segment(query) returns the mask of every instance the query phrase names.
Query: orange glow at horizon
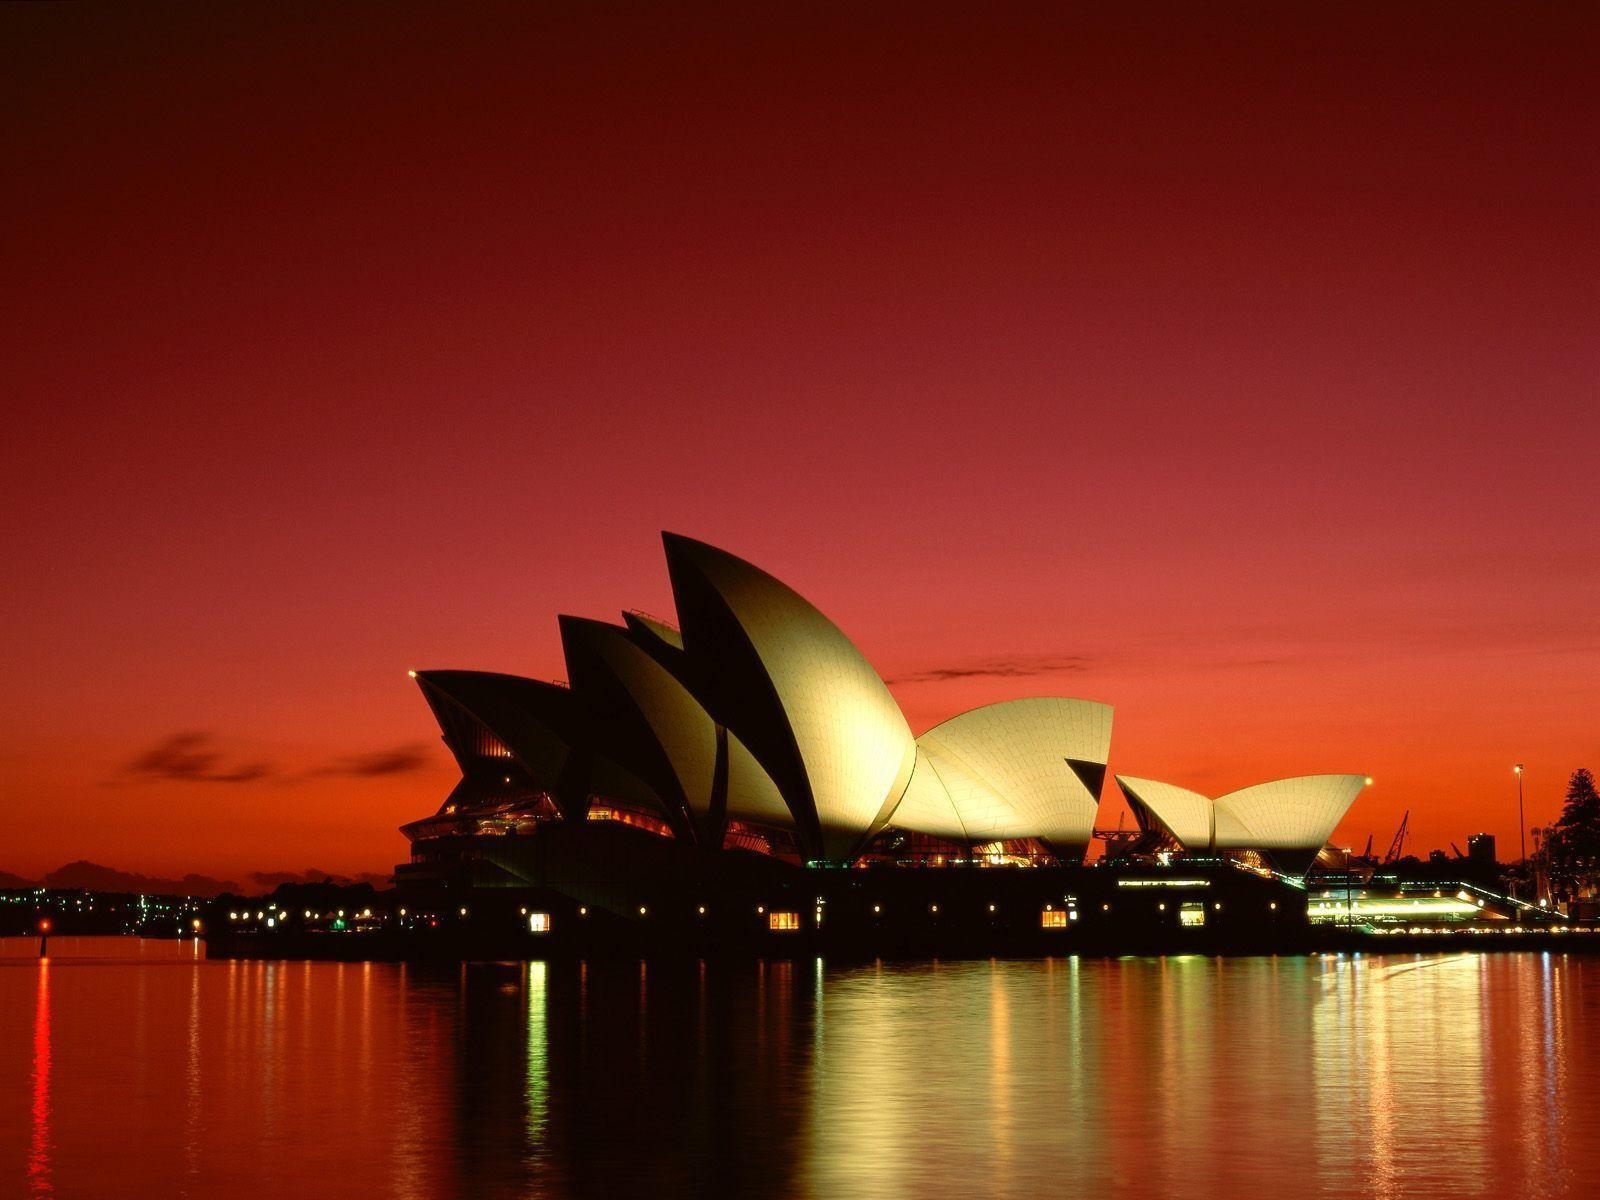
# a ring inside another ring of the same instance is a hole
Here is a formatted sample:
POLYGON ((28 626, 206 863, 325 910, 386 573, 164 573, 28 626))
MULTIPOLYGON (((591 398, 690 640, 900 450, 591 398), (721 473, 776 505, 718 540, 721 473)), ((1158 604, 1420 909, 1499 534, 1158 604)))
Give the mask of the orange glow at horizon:
MULTIPOLYGON (((0 870, 32 878, 77 858, 152 875, 386 871, 405 854, 397 826, 436 810, 457 774, 408 670, 453 667, 564 677, 555 615, 673 611, 657 531, 698 536, 772 571, 833 618, 886 679, 916 733, 974 705, 1025 695, 1074 695, 1115 705, 1111 769, 1215 794, 1288 774, 1371 774, 1335 841, 1384 849, 1406 809, 1417 853, 1487 831, 1515 855, 1519 762, 1530 825, 1554 820, 1569 772, 1600 765, 1600 442, 1593 86, 1600 20, 1553 6, 1519 15, 1467 3, 1448 22, 1356 3, 1317 15, 1169 13, 1155 30, 1116 12, 950 11, 909 30, 790 10, 667 17, 485 6, 465 15, 395 11, 378 30, 360 13, 6 11, 15 185, 1 198, 14 309, 0 331, 13 403, 1 451, 7 684, 0 706, 0 870)), ((1109 775, 1102 827, 1125 815, 1109 775)))

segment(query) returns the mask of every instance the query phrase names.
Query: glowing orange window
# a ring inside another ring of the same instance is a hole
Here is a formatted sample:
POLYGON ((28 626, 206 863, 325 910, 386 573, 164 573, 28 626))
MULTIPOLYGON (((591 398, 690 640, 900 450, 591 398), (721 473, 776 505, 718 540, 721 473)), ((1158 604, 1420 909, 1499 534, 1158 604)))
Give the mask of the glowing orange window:
POLYGON ((798 912, 774 911, 769 914, 769 929, 773 931, 797 931, 800 927, 800 921, 798 912))

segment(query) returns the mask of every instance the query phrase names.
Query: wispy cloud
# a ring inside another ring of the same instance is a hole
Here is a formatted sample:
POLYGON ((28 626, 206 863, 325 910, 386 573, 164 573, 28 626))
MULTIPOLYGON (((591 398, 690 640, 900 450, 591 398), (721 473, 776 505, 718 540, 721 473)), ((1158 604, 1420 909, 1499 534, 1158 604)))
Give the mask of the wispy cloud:
POLYGON ((307 774, 313 776, 378 777, 408 773, 424 767, 429 762, 429 746, 421 742, 409 742, 389 748, 340 757, 310 770, 307 774))
POLYGON ((258 781, 275 773, 274 765, 264 760, 230 759, 218 749, 213 735, 203 731, 185 731, 169 735, 125 763, 118 773, 117 781, 130 783, 149 782, 178 782, 240 784, 258 781))
POLYGON ((939 682, 975 678, 1022 678, 1088 670, 1092 659, 1085 655, 1052 655, 1054 656, 1015 657, 965 664, 929 668, 901 675, 887 682, 896 684, 926 682, 939 682))
POLYGON ((424 768, 429 762, 429 746, 422 742, 412 742, 334 757, 301 770, 285 770, 279 763, 263 758, 230 756, 221 748, 215 734, 203 731, 185 731, 168 735, 124 763, 108 783, 122 785, 157 783, 247 784, 270 779, 287 784, 320 777, 376 778, 404 774, 424 768))

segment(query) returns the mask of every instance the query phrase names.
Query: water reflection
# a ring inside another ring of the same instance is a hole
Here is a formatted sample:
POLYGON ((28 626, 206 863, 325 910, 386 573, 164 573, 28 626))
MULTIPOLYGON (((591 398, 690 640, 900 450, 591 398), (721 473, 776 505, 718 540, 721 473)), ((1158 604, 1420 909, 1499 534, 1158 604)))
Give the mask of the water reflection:
POLYGON ((340 1193, 407 1197, 798 1196, 1029 1195, 1071 1187, 1090 1194, 1223 1197, 1256 1190, 1314 1196, 1574 1196, 1600 1187, 1600 1155, 1586 1119, 1600 1104, 1593 1029, 1600 1018, 1600 962, 1556 955, 999 961, 842 967, 807 962, 410 965, 210 962, 116 942, 93 956, 0 960, 0 1195, 269 1196, 340 1193))
POLYGON ((1402 1193, 1414 1173, 1429 1171, 1439 1187, 1469 1195, 1485 1172, 1484 1141, 1488 1123, 1484 1093, 1486 1004, 1489 996, 1484 972, 1497 960, 1469 955, 1391 959, 1365 957, 1321 959, 1321 994, 1312 1028, 1316 1072, 1319 1167, 1325 1175, 1364 1179, 1374 1194, 1384 1198, 1402 1193), (1418 1138, 1419 1131, 1449 1131, 1448 1154, 1436 1138, 1418 1138), (1353 1126, 1365 1132, 1360 1138, 1337 1135, 1353 1126))
POLYGON ((523 988, 526 998, 526 1018, 525 1037, 526 1051, 525 1080, 527 1117, 525 1124, 530 1159, 536 1155, 543 1142, 547 1121, 548 1064, 547 1057, 546 985, 547 965, 541 961, 523 965, 523 988))
POLYGON ((27 1163, 27 1178, 29 1194, 36 1197, 52 1195, 50 1173, 50 1074, 52 1061, 49 993, 50 963, 42 957, 38 964, 34 1013, 30 1129, 27 1163))

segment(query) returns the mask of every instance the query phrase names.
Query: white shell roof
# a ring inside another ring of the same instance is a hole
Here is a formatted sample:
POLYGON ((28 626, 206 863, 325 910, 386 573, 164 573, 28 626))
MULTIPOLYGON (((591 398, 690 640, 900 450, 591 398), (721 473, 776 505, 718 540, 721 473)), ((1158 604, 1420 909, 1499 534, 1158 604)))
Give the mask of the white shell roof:
POLYGON ((631 696, 665 754, 696 820, 704 820, 710 807, 715 777, 717 732, 714 721, 678 679, 627 638, 621 629, 591 623, 582 628, 590 647, 599 655, 631 696))
POLYGON ((959 842, 968 840, 968 834, 950 794, 941 778, 936 772, 928 755, 919 748, 913 773, 902 798, 892 814, 891 823, 901 829, 959 842))
POLYGON ((1143 806, 1184 848, 1203 849, 1211 845, 1214 802, 1203 794, 1160 781, 1117 775, 1115 780, 1131 803, 1143 806))
POLYGON ((1226 794, 1213 801, 1194 791, 1157 781, 1117 775, 1117 781, 1131 800, 1144 806, 1188 850, 1218 849, 1304 850, 1322 847, 1365 784, 1365 776, 1329 774, 1289 778, 1255 785, 1226 794))
POLYGON ((727 815, 732 818, 783 829, 794 829, 794 819, 777 786, 765 770, 733 732, 727 731, 728 755, 727 815))
MULTIPOLYGON (((1036 837, 1059 846, 1086 845, 1092 837, 1099 802, 1067 760, 1103 764, 1108 760, 1112 719, 1111 706, 1068 698, 1038 697, 1001 702, 971 710, 934 727, 917 740, 920 757, 925 757, 950 799, 965 836, 974 842, 1036 837)), ((932 806, 920 797, 917 808, 895 815, 894 824, 916 832, 936 833, 913 824, 932 806)))
POLYGON ((1366 784, 1364 775, 1328 775, 1296 777, 1252 786, 1225 795, 1217 800, 1219 845, 1223 836, 1222 813, 1231 816, 1251 835, 1251 848, 1277 849, 1322 847, 1366 784))
POLYGON ((895 699, 863 655, 831 621, 790 587, 740 558, 691 539, 675 539, 676 550, 687 555, 720 598, 746 635, 774 689, 803 764, 828 858, 846 859, 882 822, 884 812, 902 795, 914 764, 915 742, 895 699))

